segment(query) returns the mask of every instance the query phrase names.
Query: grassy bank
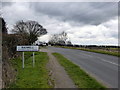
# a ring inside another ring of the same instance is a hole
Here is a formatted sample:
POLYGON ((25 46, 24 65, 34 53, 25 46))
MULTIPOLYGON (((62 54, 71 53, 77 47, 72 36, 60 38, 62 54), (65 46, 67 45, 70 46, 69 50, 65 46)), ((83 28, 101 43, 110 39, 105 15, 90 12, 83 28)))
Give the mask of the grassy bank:
POLYGON ((69 47, 59 46, 63 48, 74 49, 86 51, 98 53, 110 55, 120 57, 120 53, 118 52, 112 52, 103 50, 99 50, 95 49, 97 50, 93 49, 83 48, 69 47))
POLYGON ((78 88, 105 88, 102 84, 98 83, 95 79, 90 76, 85 72, 81 69, 80 68, 80 67, 70 61, 61 55, 57 53, 53 53, 53 54, 58 60, 60 64, 64 67, 68 74, 71 78, 75 84, 78 88))
POLYGON ((53 86, 48 85, 49 75, 48 77, 48 72, 46 68, 46 65, 48 61, 48 58, 47 53, 39 52, 35 52, 35 65, 33 69, 32 64, 32 53, 30 52, 25 52, 25 67, 23 70, 22 65, 21 56, 20 58, 16 58, 12 60, 11 59, 11 63, 12 63, 14 68, 17 70, 16 80, 12 85, 11 83, 10 88, 49 88, 53 86))

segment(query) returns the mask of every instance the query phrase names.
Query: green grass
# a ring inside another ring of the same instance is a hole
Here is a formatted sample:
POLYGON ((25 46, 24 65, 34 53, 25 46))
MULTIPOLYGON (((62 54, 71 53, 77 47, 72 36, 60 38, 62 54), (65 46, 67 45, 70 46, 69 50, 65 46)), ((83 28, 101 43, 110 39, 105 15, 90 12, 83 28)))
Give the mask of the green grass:
POLYGON ((67 59, 60 54, 56 53, 53 53, 53 55, 57 58, 59 62, 64 68, 75 84, 78 88, 105 88, 105 86, 104 86, 97 81, 92 77, 90 76, 78 66, 67 59))
POLYGON ((35 65, 33 68, 32 63, 32 53, 30 52, 25 52, 25 67, 23 70, 22 66, 22 62, 21 58, 22 60, 21 56, 20 58, 16 58, 12 60, 11 61, 12 64, 15 69, 17 70, 16 81, 10 85, 10 88, 50 88, 53 86, 48 85, 49 75, 48 77, 48 72, 46 68, 46 65, 48 61, 48 58, 47 53, 39 52, 35 52, 35 65))
MULTIPOLYGON (((70 47, 66 47, 62 46, 62 48, 74 49, 86 51, 98 53, 110 55, 120 57, 120 53, 118 52, 112 52, 103 50, 99 50, 95 49, 97 50, 93 49, 82 48, 70 47)), ((60 45, 60 47, 61 47, 61 46, 60 45)))

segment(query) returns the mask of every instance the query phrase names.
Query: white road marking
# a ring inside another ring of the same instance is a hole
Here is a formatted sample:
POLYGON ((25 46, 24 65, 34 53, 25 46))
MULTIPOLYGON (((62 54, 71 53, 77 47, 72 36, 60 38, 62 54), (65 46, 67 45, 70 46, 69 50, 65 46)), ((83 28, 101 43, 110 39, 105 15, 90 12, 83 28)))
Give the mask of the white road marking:
MULTIPOLYGON (((103 59, 100 58, 101 60, 102 61, 113 64, 119 66, 120 66, 119 64, 113 62, 103 59)), ((90 55, 86 54, 88 55, 84 54, 82 55, 88 56, 92 58, 94 56, 90 55)))
MULTIPOLYGON (((105 62, 113 64, 117 66, 120 66, 119 64, 113 62, 103 59, 102 59, 99 57, 98 57, 100 60, 105 62)), ((93 56, 92 55, 84 54, 83 55, 87 57, 87 56, 92 58, 93 56)))
POLYGON ((110 61, 104 60, 106 59, 100 59, 105 62, 106 62, 119 66, 118 64, 110 61))

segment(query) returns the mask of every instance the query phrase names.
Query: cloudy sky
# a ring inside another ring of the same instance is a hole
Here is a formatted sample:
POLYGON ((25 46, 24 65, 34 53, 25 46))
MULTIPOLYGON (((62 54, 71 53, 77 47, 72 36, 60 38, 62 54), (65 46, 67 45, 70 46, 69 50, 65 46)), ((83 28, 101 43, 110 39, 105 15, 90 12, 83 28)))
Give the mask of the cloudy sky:
POLYGON ((39 39, 39 40, 44 41, 48 41, 50 36, 50 35, 64 31, 68 33, 68 36, 71 41, 73 44, 90 45, 117 45, 118 43, 118 3, 116 2, 3 2, 2 5, 2 15, 7 23, 9 29, 9 33, 15 23, 20 20, 24 20, 25 21, 30 20, 34 20, 39 22, 43 27, 47 29, 48 33, 48 34, 40 38, 39 39))

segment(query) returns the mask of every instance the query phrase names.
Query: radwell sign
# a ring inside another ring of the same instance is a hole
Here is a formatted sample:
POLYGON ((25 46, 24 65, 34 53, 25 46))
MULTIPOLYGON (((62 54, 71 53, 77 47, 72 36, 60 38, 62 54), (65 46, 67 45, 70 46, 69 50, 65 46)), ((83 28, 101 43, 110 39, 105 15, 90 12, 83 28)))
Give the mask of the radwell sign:
POLYGON ((24 51, 33 51, 33 66, 34 68, 35 60, 34 53, 35 51, 39 51, 39 46, 17 46, 17 51, 22 51, 23 52, 22 57, 22 66, 24 69, 24 51))
POLYGON ((17 46, 17 51, 38 51, 39 49, 39 47, 37 46, 17 46))

